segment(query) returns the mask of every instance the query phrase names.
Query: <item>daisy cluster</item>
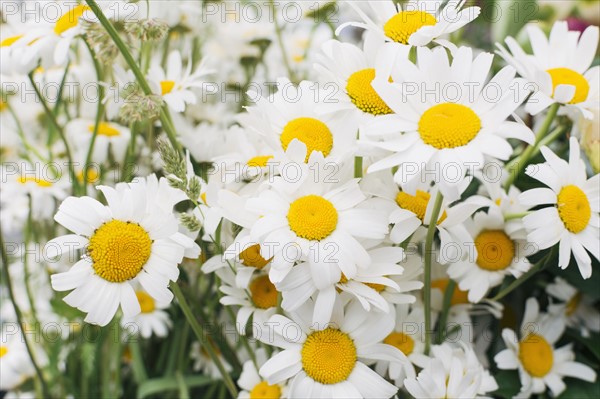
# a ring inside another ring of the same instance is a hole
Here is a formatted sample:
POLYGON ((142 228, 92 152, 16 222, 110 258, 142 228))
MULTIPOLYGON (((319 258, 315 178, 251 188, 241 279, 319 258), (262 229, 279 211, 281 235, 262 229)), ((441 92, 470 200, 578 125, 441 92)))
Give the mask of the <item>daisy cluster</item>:
POLYGON ((0 221, 2 246, 0 388, 12 397, 109 397, 146 396, 270 398, 461 398, 598 397, 600 255, 600 67, 597 59, 599 27, 574 17, 588 6, 573 4, 568 11, 538 2, 535 15, 511 14, 522 3, 500 5, 493 19, 486 3, 465 0, 289 1, 28 1, 3 4, 0 47, 2 188, 0 221))

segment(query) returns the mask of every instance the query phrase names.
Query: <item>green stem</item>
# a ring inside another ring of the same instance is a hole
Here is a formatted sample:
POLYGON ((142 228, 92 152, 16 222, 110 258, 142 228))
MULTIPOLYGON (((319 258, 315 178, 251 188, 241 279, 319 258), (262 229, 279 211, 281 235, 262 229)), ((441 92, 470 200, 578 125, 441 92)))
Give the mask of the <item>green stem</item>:
MULTIPOLYGON (((146 95, 151 95, 152 91, 143 73, 137 64, 126 45, 110 21, 106 17, 95 0, 86 0, 86 2, 114 42, 134 74, 141 88, 146 95)), ((183 152, 182 148, 176 138, 176 133, 165 106, 163 106, 160 113, 160 118, 162 126, 170 141, 174 148, 181 153, 183 152)))
POLYGON ((185 297, 178 284, 174 282, 171 282, 170 287, 177 299, 179 305, 196 336, 201 346, 203 346, 206 351, 219 370, 223 378, 225 384, 230 393, 234 398, 238 396, 238 391, 229 373, 225 369, 223 364, 214 349, 211 343, 205 339, 203 330, 196 319, 189 306, 185 297))
POLYGON ((55 115, 49 107, 42 95, 33 77, 33 71, 28 76, 36 94, 40 101, 44 109, 46 115, 50 121, 53 127, 59 134, 64 145, 69 165, 69 172, 73 188, 73 192, 78 192, 78 183, 74 169, 73 161, 69 145, 67 139, 63 130, 61 126, 59 125, 55 115))
POLYGON ((103 97, 104 89, 101 83, 103 79, 101 67, 96 57, 95 52, 88 42, 84 40, 88 48, 92 58, 96 72, 96 75, 98 83, 99 97, 94 128, 91 141, 87 152, 85 162, 82 169, 82 191, 84 195, 87 194, 88 173, 88 169, 98 133, 100 124, 104 113, 104 108, 103 97))
POLYGON ((526 281, 539 271, 543 269, 553 257, 557 250, 555 245, 552 250, 548 254, 548 255, 531 267, 528 271, 499 292, 496 296, 491 299, 491 301, 498 301, 502 299, 517 288, 526 281))
POLYGON ((519 176, 534 154, 534 152, 539 146, 540 142, 547 134, 556 116, 560 106, 560 104, 556 103, 551 106, 545 119, 537 133, 534 144, 527 147, 517 159, 514 163, 513 161, 514 166, 511 168, 510 173, 504 185, 505 190, 507 191, 513 183, 515 179, 519 176))
POLYGON ((276 6, 274 0, 269 1, 271 7, 272 13, 274 20, 274 25, 277 39, 278 43, 286 69, 288 72, 289 77, 291 81, 297 83, 296 77, 294 72, 290 65, 288 56, 283 40, 282 34, 282 30, 277 17, 276 6))
POLYGON ((454 280, 449 279, 448 284, 445 289, 443 300, 443 306, 438 325, 438 343, 442 343, 444 338, 446 335, 446 330, 447 320, 453 294, 456 288, 456 284, 454 280))
POLYGON ((37 362, 31 346, 24 331, 26 324, 22 312, 15 299, 14 290, 9 270, 9 262, 5 244, 1 224, 0 227, 0 254, 2 261, 2 269, 4 272, 4 276, 9 297, 14 308, 17 321, 20 327, 20 331, 22 335, 23 342, 25 346, 33 366, 44 397, 47 398, 51 398, 50 393, 40 367, 37 362))
POLYGON ((140 337, 135 337, 128 343, 131 352, 132 358, 132 367, 136 382, 140 384, 147 380, 148 378, 144 363, 143 357, 140 346, 139 341, 140 337))
POLYGON ((521 212, 523 213, 518 213, 508 214, 504 216, 505 221, 507 221, 517 219, 521 219, 526 216, 533 212, 521 212))
POLYGON ((363 158, 359 156, 355 156, 354 163, 354 177, 357 178, 362 178, 363 174, 363 158))
POLYGON ((432 325, 431 324, 431 270, 433 250, 433 242, 439 216, 443 200, 443 196, 439 190, 435 200, 433 211, 430 219, 425 242, 424 265, 424 296, 425 318, 425 354, 428 355, 430 350, 431 342, 432 325))

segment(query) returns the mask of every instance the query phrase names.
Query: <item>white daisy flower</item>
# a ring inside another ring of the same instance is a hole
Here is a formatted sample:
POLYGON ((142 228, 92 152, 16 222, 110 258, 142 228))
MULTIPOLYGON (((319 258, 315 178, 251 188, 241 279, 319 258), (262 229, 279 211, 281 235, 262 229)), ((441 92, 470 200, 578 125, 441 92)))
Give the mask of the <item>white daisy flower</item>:
POLYGON ((590 331, 596 332, 600 332, 600 313, 595 307, 595 301, 591 298, 585 295, 560 277, 556 277, 554 281, 546 286, 546 292, 554 298, 558 299, 561 303, 553 303, 548 306, 549 313, 565 314, 566 318, 566 326, 580 330, 584 337, 590 337, 590 331))
POLYGON ((154 92, 160 94, 169 107, 175 112, 182 113, 185 109, 187 104, 195 104, 197 100, 196 94, 190 89, 197 88, 202 88, 206 76, 214 72, 202 62, 192 74, 192 61, 188 60, 185 72, 183 69, 183 64, 181 55, 179 51, 172 51, 169 55, 167 61, 167 68, 166 73, 158 63, 154 63, 150 68, 148 75, 149 82, 154 92))
POLYGON ((412 46, 425 46, 433 41, 446 45, 450 43, 445 40, 436 40, 444 35, 456 31, 472 21, 480 14, 480 7, 462 8, 466 0, 451 0, 442 8, 443 1, 411 0, 402 6, 391 0, 382 0, 384 1, 367 2, 374 16, 374 20, 365 13, 358 4, 348 3, 360 16, 363 22, 351 22, 341 25, 336 32, 338 33, 347 26, 356 26, 372 31, 385 40, 412 46))
MULTIPOLYGON (((206 375, 212 378, 212 379, 221 380, 222 376, 221 372, 215 363, 198 341, 196 341, 192 344, 190 357, 193 361, 193 370, 198 372, 202 375, 206 375)), ((230 373, 232 369, 231 365, 227 362, 221 352, 217 352, 217 356, 222 364, 226 372, 230 373)), ((203 345, 213 342, 210 338, 204 342, 203 345)))
POLYGON ((315 68, 326 81, 335 83, 339 89, 335 92, 334 101, 323 105, 322 112, 351 111, 353 116, 357 118, 359 125, 379 115, 387 115, 393 112, 375 91, 371 85, 376 73, 389 76, 396 58, 408 58, 408 48, 396 46, 385 46, 383 41, 375 35, 366 33, 362 49, 352 44, 331 40, 323 44, 322 50, 315 68), (344 62, 340 62, 343 58, 344 62))
POLYGON ((356 131, 351 120, 344 119, 344 114, 336 113, 323 115, 321 110, 324 105, 335 101, 329 92, 317 82, 303 81, 298 85, 292 84, 288 79, 282 78, 277 80, 277 92, 266 97, 254 91, 248 93, 249 97, 257 100, 254 105, 246 108, 247 112, 238 116, 239 122, 245 127, 259 133, 273 150, 287 150, 294 139, 298 140, 307 146, 306 162, 313 152, 321 152, 326 159, 342 159, 353 154, 355 147, 356 136, 352 132, 356 131))
POLYGON ((396 305, 396 320, 394 329, 383 341, 384 343, 395 347, 401 351, 407 357, 411 364, 400 364, 383 360, 376 363, 375 370, 381 375, 388 375, 394 382, 396 386, 403 387, 404 381, 408 376, 415 376, 414 365, 423 368, 430 359, 424 355, 425 344, 424 325, 425 316, 422 304, 409 305, 409 304, 396 305))
MULTIPOLYGON (((315 303, 313 319, 313 323, 326 324, 330 319, 338 293, 344 293, 351 297, 356 298, 366 311, 376 310, 388 313, 390 308, 388 301, 414 301, 415 297, 404 293, 421 288, 423 284, 418 281, 399 281, 403 278, 404 268, 398 264, 404 260, 404 249, 397 247, 383 247, 368 250, 371 262, 367 268, 358 270, 357 274, 351 279, 341 273, 340 280, 323 288, 309 262, 303 262, 293 267, 284 279, 276 285, 278 290, 282 292, 282 308, 287 311, 294 311, 304 304, 314 294, 315 303)), ((409 273, 409 278, 415 278, 415 273, 409 273)))
POLYGON ((153 335, 160 337, 166 337, 172 325, 169 315, 163 310, 169 307, 169 302, 157 302, 153 297, 143 290, 138 287, 134 292, 140 305, 141 313, 135 316, 129 318, 123 317, 121 320, 121 326, 127 329, 132 333, 138 333, 144 338, 149 338, 153 335))
POLYGON ((309 300, 306 304, 290 315, 291 319, 281 315, 272 316, 269 321, 269 330, 261 334, 261 341, 284 349, 271 358, 260 368, 259 373, 269 384, 275 384, 290 378, 289 397, 313 398, 330 397, 388 398, 395 394, 398 388, 389 383, 364 363, 383 359, 401 363, 409 361, 397 348, 380 343, 392 331, 395 317, 377 312, 366 313, 358 302, 352 301, 344 310, 338 301, 331 322, 325 325, 310 324, 314 305, 309 300))
POLYGON ((53 239, 45 246, 45 252, 49 258, 85 248, 85 255, 68 272, 51 275, 52 287, 58 291, 74 290, 63 299, 66 303, 87 313, 86 322, 102 325, 108 324, 120 306, 126 319, 141 313, 141 308, 132 283, 139 283, 155 301, 169 303, 174 295, 168 290, 169 281, 176 281, 179 274, 178 266, 184 256, 192 258, 199 256, 199 248, 191 239, 178 232, 178 221, 172 211, 174 205, 186 198, 183 192, 171 188, 165 178, 158 181, 155 174, 134 183, 121 183, 114 188, 98 186, 107 201, 107 206, 89 197, 70 197, 63 201, 55 217, 57 222, 75 233, 53 239))
POLYGON ((376 91, 395 113, 375 119, 363 129, 363 136, 370 138, 370 144, 393 153, 370 166, 369 172, 386 169, 399 166, 394 178, 401 185, 420 176, 425 171, 436 171, 436 181, 444 195, 456 199, 456 187, 461 185, 467 172, 482 169, 488 156, 493 159, 507 160, 514 151, 507 139, 515 138, 532 144, 535 138, 532 131, 524 124, 506 120, 517 109, 528 93, 514 78, 516 70, 509 66, 505 67, 486 84, 486 79, 492 63, 493 54, 483 52, 473 59, 472 49, 465 47, 458 48, 450 65, 445 48, 438 47, 431 50, 420 46, 417 50, 418 60, 417 66, 406 60, 398 60, 398 66, 392 73, 392 83, 387 79, 377 77, 372 84, 376 91))
POLYGON ((509 37, 505 40, 509 50, 498 44, 500 55, 510 64, 515 67, 520 75, 529 81, 534 83, 536 90, 528 101, 525 109, 529 114, 536 115, 554 103, 560 103, 568 109, 580 110, 587 119, 594 118, 591 110, 596 109, 600 106, 600 66, 591 67, 597 50, 599 38, 599 27, 590 25, 582 34, 578 31, 569 31, 567 21, 556 21, 548 39, 539 26, 532 25, 526 27, 533 52, 532 56, 526 54, 513 37, 509 37))
POLYGON ((407 378, 404 382, 405 387, 412 396, 419 399, 448 398, 477 398, 497 390, 498 386, 495 380, 485 368, 479 362, 472 347, 463 343, 457 348, 447 343, 440 345, 433 346, 431 350, 432 354, 431 359, 416 378, 407 378))
POLYGON ((563 334, 565 327, 565 322, 564 318, 548 314, 540 314, 538 301, 534 298, 529 298, 526 303, 524 316, 521 324, 520 339, 512 329, 503 329, 502 336, 507 348, 496 355, 494 359, 499 369, 518 369, 522 386, 519 397, 529 397, 532 393, 539 394, 546 392, 546 387, 550 388, 553 396, 557 397, 565 390, 566 386, 562 379, 566 377, 576 378, 590 382, 595 382, 596 374, 593 369, 586 365, 574 361, 575 357, 571 343, 560 348, 553 348, 555 344, 563 334))
POLYGON ((295 262, 305 260, 309 263, 319 289, 328 287, 338 282, 343 274, 352 279, 357 273, 359 268, 366 269, 370 263, 370 257, 359 239, 383 240, 387 231, 387 225, 384 213, 378 210, 366 209, 365 202, 368 198, 361 192, 356 179, 340 184, 327 183, 325 178, 330 172, 321 154, 314 152, 308 165, 302 163, 302 167, 314 167, 310 173, 301 173, 297 181, 286 181, 289 177, 275 177, 270 189, 261 192, 246 202, 246 210, 240 208, 237 213, 251 212, 261 216, 251 226, 251 238, 261 244, 261 256, 266 259, 273 259, 269 275, 274 284, 280 282, 291 269, 295 262), (322 177, 313 180, 313 172, 322 177))
MULTIPOLYGON (((27 349, 23 341, 23 337, 20 329, 15 330, 16 323, 13 323, 10 332, 3 328, 2 331, 0 345, 0 390, 5 391, 15 389, 27 379, 35 375, 35 370, 27 349)), ((36 362, 46 363, 47 359, 42 350, 35 350, 36 362)), ((31 346, 31 338, 28 338, 31 346)))
POLYGON ((559 267, 564 268, 568 267, 571 253, 573 253, 583 279, 589 278, 592 273, 592 261, 588 253, 600 260, 600 190, 600 173, 587 180, 585 165, 580 156, 580 148, 576 138, 572 137, 570 143, 569 163, 558 157, 547 147, 542 147, 541 152, 546 160, 545 164, 531 165, 526 169, 526 173, 533 178, 545 184, 549 188, 536 188, 522 193, 519 198, 521 202, 532 206, 543 205, 552 205, 533 212, 522 219, 528 231, 528 240, 543 250, 559 243, 559 267))
POLYGON ((22 160, 12 164, 12 167, 2 166, 0 170, 2 177, 3 187, 2 185, 3 193, 2 200, 4 213, 4 202, 10 202, 17 201, 21 197, 30 198, 29 204, 34 219, 46 220, 51 218, 56 208, 56 202, 65 198, 69 189, 68 177, 61 174, 67 171, 59 169, 58 164, 52 165, 39 161, 30 162, 22 160))
POLYGON ((255 352, 256 366, 251 359, 245 362, 240 376, 237 382, 241 389, 237 399, 255 399, 259 398, 264 399, 282 399, 287 398, 287 384, 284 382, 271 385, 260 377, 257 367, 260 368, 268 360, 266 352, 263 348, 258 348, 255 352))
POLYGON ((94 133, 97 129, 97 133, 91 158, 91 162, 104 163, 112 152, 116 162, 123 162, 131 136, 130 130, 126 127, 112 122, 101 122, 96 129, 95 120, 85 119, 72 119, 65 127, 66 135, 74 145, 74 151, 77 153, 76 158, 85 161, 94 133))
POLYGON ((225 295, 220 298, 220 303, 226 306, 236 305, 241 307, 237 312, 236 323, 237 332, 241 335, 246 335, 246 328, 251 315, 253 320, 253 326, 257 325, 261 325, 277 312, 278 298, 278 292, 275 286, 269 279, 269 275, 265 273, 256 273, 246 287, 236 288, 236 277, 233 271, 228 268, 222 268, 215 271, 223 283, 219 288, 225 295))
POLYGON ((460 289, 468 292, 469 301, 475 303, 481 301, 490 289, 501 284, 507 274, 517 278, 530 269, 531 265, 526 257, 534 252, 528 243, 525 234, 510 233, 505 227, 505 221, 500 209, 491 205, 487 213, 479 212, 474 215, 471 223, 467 223, 467 229, 474 240, 468 256, 450 265, 447 272, 450 278, 457 282, 460 289))

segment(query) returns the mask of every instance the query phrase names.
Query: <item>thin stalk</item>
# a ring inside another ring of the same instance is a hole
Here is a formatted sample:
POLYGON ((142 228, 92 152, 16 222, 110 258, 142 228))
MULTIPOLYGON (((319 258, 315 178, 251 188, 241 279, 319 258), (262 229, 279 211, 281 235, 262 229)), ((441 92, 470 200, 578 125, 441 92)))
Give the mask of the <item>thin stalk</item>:
POLYGON ((132 358, 132 367, 135 379, 138 384, 139 385, 149 378, 148 377, 145 367, 142 353, 139 341, 139 337, 134 337, 129 343, 129 348, 131 352, 132 358))
POLYGON ((514 165, 504 185, 505 190, 507 191, 513 183, 515 179, 519 176, 533 155, 540 142, 547 134, 557 114, 560 104, 556 103, 551 106, 545 119, 537 133, 534 144, 527 147, 517 159, 514 163, 514 165))
POLYGON ((354 163, 354 177, 357 178, 362 178, 363 174, 363 158, 359 156, 355 156, 354 163))
POLYGON ((0 254, 2 261, 2 269, 5 275, 4 276, 6 283, 6 285, 10 300, 14 308, 17 321, 20 327, 23 341, 35 371, 38 381, 41 386, 43 397, 50 398, 50 393, 40 367, 37 362, 32 348, 27 339, 27 337, 24 331, 26 324, 24 320, 22 312, 16 301, 10 273, 8 269, 9 267, 9 263, 1 225, 0 226, 0 254))
POLYGON ((444 293, 442 310, 439 321, 438 328, 438 343, 442 343, 444 338, 446 335, 446 327, 449 310, 451 304, 451 300, 456 287, 456 284, 454 280, 450 279, 444 293))
POLYGON ((424 296, 425 318, 425 354, 428 355, 431 345, 431 335, 432 331, 431 318, 431 270, 433 250, 432 250, 435 232, 443 200, 443 196, 439 190, 438 192, 435 201, 427 232, 425 244, 424 265, 424 296))
POLYGON ((223 363, 222 363, 210 342, 205 340, 203 329, 199 324, 191 310, 183 293, 177 283, 171 282, 170 287, 177 299, 178 303, 191 327, 200 343, 200 345, 203 345, 206 351, 219 370, 223 378, 225 384, 230 393, 234 398, 238 396, 238 391, 229 373, 225 369, 223 363))
POLYGON ((74 169, 73 161, 69 145, 64 132, 61 126, 59 125, 55 115, 49 107, 42 95, 40 91, 33 78, 33 71, 28 76, 31 83, 44 109, 45 114, 49 119, 54 128, 59 134, 64 145, 69 165, 69 172, 74 192, 78 192, 78 183, 74 169))
POLYGON ((293 70, 290 65, 288 55, 284 43, 283 44, 282 30, 277 17, 276 4, 273 0, 269 1, 271 7, 274 23, 275 30, 278 43, 286 69, 288 72, 289 77, 292 82, 297 82, 295 74, 293 70))
MULTIPOLYGON (((86 0, 86 2, 114 42, 134 74, 141 88, 146 95, 152 94, 152 90, 145 77, 132 55, 113 25, 106 17, 95 0, 86 0)), ((163 106, 160 113, 161 124, 171 143, 174 148, 181 153, 183 153, 181 146, 176 138, 176 133, 165 107, 163 106)))

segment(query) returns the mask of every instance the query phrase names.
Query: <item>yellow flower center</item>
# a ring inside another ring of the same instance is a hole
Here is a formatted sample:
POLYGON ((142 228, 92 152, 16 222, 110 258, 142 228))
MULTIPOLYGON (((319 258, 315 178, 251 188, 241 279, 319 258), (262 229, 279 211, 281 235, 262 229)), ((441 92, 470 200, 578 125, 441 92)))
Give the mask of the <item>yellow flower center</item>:
POLYGON ((307 152, 305 162, 307 162, 313 151, 320 151, 325 157, 329 155, 333 146, 333 136, 326 124, 317 119, 306 117, 302 117, 291 120, 283 129, 280 139, 283 149, 287 150, 288 146, 292 140, 297 139, 305 144, 307 148, 307 152))
POLYGON ((476 137, 481 128, 481 121, 475 112, 468 107, 460 104, 450 103, 443 103, 434 106, 425 111, 419 120, 418 131, 423 141, 427 144, 439 149, 454 148, 466 145, 476 137))
POLYGON ((557 203, 559 215, 566 229, 571 232, 576 234, 584 230, 587 226, 591 218, 591 209, 589 201, 585 193, 578 187, 574 185, 570 185, 563 187, 557 197, 557 203))
POLYGON ((139 224, 117 220, 112 220, 99 227, 89 239, 88 252, 93 262, 93 267, 97 275, 110 282, 123 282, 136 277, 150 256, 151 252, 152 240, 146 231, 139 224))
POLYGON ((9 37, 0 42, 0 47, 6 47, 10 46, 20 39, 25 35, 23 34, 19 34, 21 35, 17 35, 9 37))
MULTIPOLYGON (((468 292, 460 290, 456 285, 451 298, 451 304, 452 306, 460 304, 469 304, 468 297, 468 292)), ((431 284, 432 288, 437 289, 445 293, 450 279, 438 279, 432 281, 431 284)))
POLYGON ((18 177, 18 182, 22 184, 26 184, 31 182, 36 183, 38 187, 42 187, 47 188, 52 186, 52 182, 49 181, 41 178, 35 177, 18 177))
POLYGON ((242 251, 239 255, 242 264, 246 266, 253 267, 260 269, 264 268, 270 261, 270 259, 268 260, 264 259, 260 253, 260 244, 255 244, 250 246, 242 251))
POLYGON ((269 160, 273 158, 273 156, 271 155, 267 155, 263 156, 256 156, 247 161, 247 166, 252 167, 266 167, 269 160))
POLYGON ((554 96, 555 89, 559 85, 571 85, 575 87, 575 94, 569 104, 573 104, 582 102, 586 100, 588 96, 590 88, 589 83, 582 74, 568 68, 555 68, 547 70, 550 75, 552 80, 553 91, 552 95, 554 96))
POLYGON ((384 343, 395 347, 408 356, 413 352, 415 344, 414 340, 408 335, 401 332, 393 332, 384 339, 384 343))
MULTIPOLYGON (((414 196, 409 194, 405 192, 399 192, 396 197, 396 202, 400 208, 411 211, 423 222, 425 217, 426 210, 431 196, 428 192, 417 190, 414 196)), ((437 224, 441 223, 448 217, 445 210, 438 220, 437 224)))
POLYGON ((281 388, 278 384, 273 385, 269 385, 266 381, 262 381, 254 387, 250 393, 250 399, 276 399, 280 398, 281 394, 281 388))
POLYGON ((155 304, 154 300, 150 295, 143 291, 136 291, 136 295, 141 308, 141 312, 144 313, 152 313, 155 309, 155 304))
MULTIPOLYGON (((104 122, 100 122, 98 126, 98 130, 97 134, 109 137, 118 136, 120 135, 120 131, 112 126, 111 124, 104 122)), ((88 126, 88 129, 90 133, 94 133, 95 128, 96 127, 92 124, 88 126)))
POLYGON ((2 112, 6 109, 8 108, 8 104, 7 102, 2 100, 1 98, 0 101, 0 112, 2 112))
POLYGON ((161 95, 165 95, 171 92, 173 89, 175 85, 175 81, 172 81, 168 80, 166 81, 161 81, 160 83, 161 91, 161 95))
POLYGON ((278 293, 273 283, 269 279, 268 275, 264 275, 256 278, 251 282, 249 288, 251 295, 253 301, 256 306, 261 309, 266 309, 277 306, 278 293))
POLYGON ((4 356, 8 353, 8 347, 6 346, 0 345, 0 358, 4 356))
POLYGON ((582 294, 581 292, 577 292, 568 302, 566 306, 566 312, 567 316, 571 316, 577 309, 580 303, 582 298, 582 294))
POLYGON ((550 344, 540 335, 532 333, 519 342, 519 359, 525 370, 532 376, 540 378, 548 374, 552 368, 553 364, 553 350, 550 344))
POLYGON ((409 11, 401 11, 387 21, 384 26, 384 32, 386 36, 398 43, 407 44, 411 35, 424 26, 431 26, 437 23, 435 16, 424 11, 413 10, 409 11))
POLYGON ((475 246, 478 255, 476 261, 479 267, 484 270, 493 271, 503 270, 512 264, 512 261, 515 254, 514 243, 506 233, 502 230, 487 230, 482 232, 475 238, 475 246))
POLYGON ((322 384, 335 384, 344 381, 348 378, 355 366, 357 359, 356 348, 353 341, 347 334, 336 329, 329 328, 324 330, 311 333, 307 338, 301 350, 302 366, 307 375, 314 380, 322 384))
MULTIPOLYGON (((98 172, 92 168, 91 168, 87 170, 87 183, 89 184, 93 184, 97 183, 100 179, 100 176, 98 172)), ((82 170, 77 173, 77 178, 80 183, 83 183, 83 176, 84 178, 83 170, 82 170)))
POLYGON ((381 98, 371 85, 371 83, 375 77, 375 69, 371 68, 361 70, 354 73, 348 78, 346 90, 353 104, 362 111, 375 115, 389 114, 394 113, 381 98))
POLYGON ((310 240, 315 240, 319 241, 327 237, 336 229, 338 220, 338 215, 337 211, 331 202, 322 197, 315 195, 309 195, 296 199, 290 206, 287 216, 288 222, 291 229, 298 236, 310 240))
POLYGON ((77 26, 79 22, 79 18, 83 15, 85 11, 92 10, 88 5, 79 4, 71 9, 60 17, 55 24, 54 31, 58 35, 59 35, 72 28, 77 26))

